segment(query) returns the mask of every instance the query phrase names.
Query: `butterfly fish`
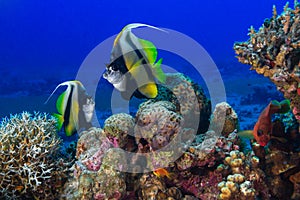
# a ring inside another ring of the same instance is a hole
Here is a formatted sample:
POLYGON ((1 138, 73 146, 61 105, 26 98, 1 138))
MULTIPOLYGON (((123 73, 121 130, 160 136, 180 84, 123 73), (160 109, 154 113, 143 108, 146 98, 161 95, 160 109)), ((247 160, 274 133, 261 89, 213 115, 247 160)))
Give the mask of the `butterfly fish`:
POLYGON ((271 118, 273 114, 278 113, 285 113, 289 111, 290 109, 290 104, 289 100, 284 100, 280 102, 273 100, 268 105, 261 113, 252 131, 251 130, 247 130, 239 132, 238 135, 241 137, 252 139, 253 138, 262 146, 266 146, 270 140, 271 139, 275 139, 279 140, 283 142, 286 140, 279 138, 278 138, 272 135, 272 123, 271 118))
POLYGON ((157 60, 157 50, 152 42, 139 38, 132 33, 132 29, 140 27, 148 27, 165 32, 165 31, 156 27, 144 24, 135 23, 125 26, 115 39, 112 50, 110 60, 110 64, 107 65, 106 70, 103 77, 109 81, 115 88, 121 92, 122 96, 126 99, 130 99, 133 95, 139 98, 154 98, 157 96, 158 92, 156 80, 161 83, 165 83, 166 77, 161 67, 162 59, 157 60))
POLYGON ((67 81, 60 84, 56 87, 45 103, 47 103, 51 97, 58 88, 62 86, 67 86, 67 88, 58 98, 56 102, 56 106, 58 113, 54 113, 53 115, 57 120, 57 127, 59 131, 64 125, 64 130, 67 136, 70 136, 76 132, 83 129, 87 129, 91 127, 91 123, 94 110, 95 104, 92 98, 88 96, 84 87, 80 81, 73 80, 75 81, 67 81))

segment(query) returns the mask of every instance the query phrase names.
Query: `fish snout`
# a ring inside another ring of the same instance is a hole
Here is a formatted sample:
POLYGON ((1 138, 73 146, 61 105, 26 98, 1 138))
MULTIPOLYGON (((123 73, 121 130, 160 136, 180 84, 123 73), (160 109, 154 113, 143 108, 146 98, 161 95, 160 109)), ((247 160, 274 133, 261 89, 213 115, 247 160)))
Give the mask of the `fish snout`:
POLYGON ((103 75, 104 80, 105 79, 109 79, 108 78, 111 73, 111 70, 106 70, 103 75))

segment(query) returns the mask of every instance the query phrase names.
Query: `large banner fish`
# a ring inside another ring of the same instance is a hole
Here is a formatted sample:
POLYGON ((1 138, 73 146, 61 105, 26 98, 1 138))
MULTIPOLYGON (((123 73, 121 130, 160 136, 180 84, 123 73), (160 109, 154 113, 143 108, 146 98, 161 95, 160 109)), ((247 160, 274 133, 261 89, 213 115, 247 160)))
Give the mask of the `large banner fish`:
POLYGON ((58 113, 52 115, 57 118, 58 123, 58 131, 64 126, 64 130, 67 136, 70 136, 76 132, 82 129, 87 129, 91 127, 91 123, 94 110, 95 104, 92 98, 88 96, 84 87, 81 82, 75 80, 73 81, 67 81, 60 84, 56 87, 45 103, 47 103, 51 97, 58 88, 62 86, 67 86, 67 89, 57 98, 56 106, 58 113))
POLYGON ((139 98, 154 98, 158 95, 157 85, 154 79, 157 79, 160 83, 164 83, 166 78, 164 73, 161 68, 162 59, 159 59, 156 63, 157 55, 157 50, 153 43, 139 38, 132 33, 132 29, 145 26, 162 31, 164 30, 146 24, 134 23, 135 24, 130 24, 123 28, 116 38, 114 42, 110 60, 110 64, 107 65, 106 72, 102 75, 106 79, 118 90, 119 90, 124 98, 129 99, 133 95, 139 98))

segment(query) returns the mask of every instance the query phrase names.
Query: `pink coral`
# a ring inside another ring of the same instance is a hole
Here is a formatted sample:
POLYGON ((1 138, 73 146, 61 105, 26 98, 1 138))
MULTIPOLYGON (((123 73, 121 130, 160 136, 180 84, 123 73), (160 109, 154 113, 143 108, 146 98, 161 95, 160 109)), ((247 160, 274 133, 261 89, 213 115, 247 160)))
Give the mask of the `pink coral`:
POLYGON ((294 115, 297 120, 300 120, 300 109, 299 109, 296 107, 294 107, 292 112, 293 112, 294 115))

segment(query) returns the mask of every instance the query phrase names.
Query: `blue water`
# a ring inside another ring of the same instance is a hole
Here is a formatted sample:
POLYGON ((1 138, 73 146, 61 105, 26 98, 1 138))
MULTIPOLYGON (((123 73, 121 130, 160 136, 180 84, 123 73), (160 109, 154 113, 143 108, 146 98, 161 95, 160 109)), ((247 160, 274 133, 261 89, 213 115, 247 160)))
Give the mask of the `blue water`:
MULTIPOLYGON (((261 99, 257 104, 266 105, 271 98, 280 96, 274 87, 264 77, 256 75, 255 72, 249 71, 249 66, 238 63, 233 50, 234 41, 244 41, 248 39, 248 28, 252 25, 257 29, 263 22, 265 18, 272 16, 272 7, 275 3, 279 14, 287 1, 257 0, 234 0, 226 1, 220 0, 202 1, 198 0, 176 1, 165 0, 141 1, 91 0, 87 1, 47 0, 40 1, 36 0, 0 0, 0 72, 1 76, 0 85, 0 117, 25 110, 53 111, 54 99, 48 106, 43 103, 56 85, 63 81, 75 79, 78 70, 87 55, 100 43, 109 37, 118 33, 126 24, 138 22, 175 30, 187 35, 195 40, 204 47, 218 67, 225 83, 228 100, 241 114, 239 100, 248 95, 254 95, 256 100, 261 99), (260 93, 268 85, 267 93, 269 93, 267 97, 260 93), (240 77, 244 77, 242 85, 238 84, 240 77), (262 89, 257 89, 258 82, 262 89)), ((101 92, 113 88, 102 79, 98 87, 97 94, 101 96, 101 92)), ((188 71, 183 61, 165 60, 166 63, 182 65, 182 71, 188 71)), ((105 105, 109 106, 109 98, 104 97, 96 98, 105 103, 101 103, 102 107, 97 109, 105 109, 105 105)))

